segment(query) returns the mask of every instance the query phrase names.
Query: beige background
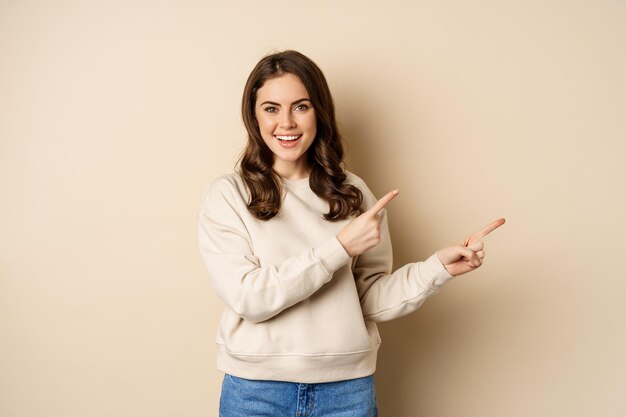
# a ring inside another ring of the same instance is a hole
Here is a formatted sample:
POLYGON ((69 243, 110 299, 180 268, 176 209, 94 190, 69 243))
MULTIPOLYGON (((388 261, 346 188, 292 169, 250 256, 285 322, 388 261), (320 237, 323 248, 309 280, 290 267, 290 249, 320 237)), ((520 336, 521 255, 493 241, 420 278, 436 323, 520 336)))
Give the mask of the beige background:
POLYGON ((626 416, 626 319, 624 256, 626 228, 626 80, 626 3, 620 0, 552 1, 310 1, 235 2, 183 1, 38 1, 0 0, 0 414, 4 417, 195 417, 216 415, 221 377, 215 369, 213 337, 222 305, 212 293, 196 246, 196 216, 202 190, 212 177, 231 171, 245 140, 238 107, 246 76, 260 56, 276 49, 295 48, 315 59, 329 79, 348 146, 348 167, 363 177, 378 196, 397 186, 402 194, 389 206, 397 265, 423 258, 502 215, 509 223, 486 239, 488 256, 484 268, 454 281, 413 315, 381 326, 384 340, 376 376, 382 417, 626 416))

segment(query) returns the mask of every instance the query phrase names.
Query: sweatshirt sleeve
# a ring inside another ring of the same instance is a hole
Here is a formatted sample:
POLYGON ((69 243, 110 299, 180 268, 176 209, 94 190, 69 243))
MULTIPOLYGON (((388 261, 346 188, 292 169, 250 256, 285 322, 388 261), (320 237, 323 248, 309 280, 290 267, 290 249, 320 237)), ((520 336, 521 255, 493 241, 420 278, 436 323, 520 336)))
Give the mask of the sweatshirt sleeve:
MULTIPOLYGON (((453 277, 445 268, 439 259, 436 253, 423 262, 410 263, 401 267, 392 273, 392 249, 387 219, 387 211, 383 209, 381 223, 381 240, 379 244, 362 254, 355 260, 354 273, 363 313, 365 320, 380 322, 391 320, 408 314, 420 307, 427 298, 434 294, 449 280, 453 277)), ((371 204, 376 200, 365 186, 363 192, 365 201, 371 204)))
POLYGON ((261 265, 258 257, 254 254, 252 241, 239 210, 246 209, 238 192, 232 184, 222 178, 213 182, 207 189, 199 215, 198 228, 200 251, 209 273, 212 285, 218 296, 231 310, 244 319, 253 322, 261 322, 271 318, 287 308, 309 297, 331 279, 335 271, 349 262, 350 258, 340 243, 334 236, 319 246, 305 251, 298 256, 286 259, 281 265, 261 265))

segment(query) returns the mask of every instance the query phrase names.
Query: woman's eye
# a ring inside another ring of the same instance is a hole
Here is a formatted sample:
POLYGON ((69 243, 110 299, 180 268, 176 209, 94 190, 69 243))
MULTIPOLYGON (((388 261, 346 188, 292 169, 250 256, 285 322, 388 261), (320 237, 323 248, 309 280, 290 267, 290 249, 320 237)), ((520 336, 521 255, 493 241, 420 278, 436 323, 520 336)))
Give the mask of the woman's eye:
POLYGON ((295 110, 300 111, 304 111, 309 109, 309 106, 305 104, 300 104, 296 106, 295 110))
POLYGON ((272 106, 268 107, 267 107, 263 110, 269 113, 273 113, 277 111, 277 108, 272 106))

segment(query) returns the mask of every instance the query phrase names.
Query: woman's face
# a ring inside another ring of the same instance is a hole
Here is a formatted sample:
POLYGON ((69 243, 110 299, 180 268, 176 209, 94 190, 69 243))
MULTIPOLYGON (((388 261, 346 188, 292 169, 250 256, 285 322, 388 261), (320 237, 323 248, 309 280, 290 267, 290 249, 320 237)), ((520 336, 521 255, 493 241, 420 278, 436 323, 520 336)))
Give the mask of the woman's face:
POLYGON ((258 123, 261 136, 274 155, 274 169, 280 176, 290 179, 300 179, 308 176, 309 168, 306 154, 316 135, 316 116, 306 88, 298 77, 292 74, 285 74, 278 77, 267 80, 257 92, 255 114, 258 123))

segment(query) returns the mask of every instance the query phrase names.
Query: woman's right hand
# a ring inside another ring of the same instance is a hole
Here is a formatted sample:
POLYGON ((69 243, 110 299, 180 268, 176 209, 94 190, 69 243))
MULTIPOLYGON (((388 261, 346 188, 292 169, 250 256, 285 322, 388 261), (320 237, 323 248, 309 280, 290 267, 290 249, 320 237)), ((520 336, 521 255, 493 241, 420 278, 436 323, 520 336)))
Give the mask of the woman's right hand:
POLYGON ((351 257, 356 256, 377 245, 380 241, 380 226, 381 218, 380 211, 394 198, 398 195, 399 191, 395 190, 388 193, 375 203, 371 208, 354 219, 338 233, 337 238, 347 252, 351 257))

